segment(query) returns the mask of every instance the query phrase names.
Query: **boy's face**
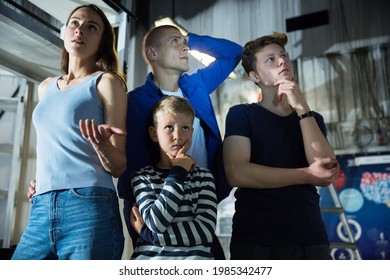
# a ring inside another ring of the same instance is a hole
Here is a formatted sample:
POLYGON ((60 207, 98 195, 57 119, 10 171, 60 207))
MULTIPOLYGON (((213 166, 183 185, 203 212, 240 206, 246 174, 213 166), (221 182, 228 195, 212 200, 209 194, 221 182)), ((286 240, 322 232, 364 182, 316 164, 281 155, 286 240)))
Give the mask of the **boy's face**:
MULTIPOLYGON (((290 60, 287 52, 281 47, 277 44, 269 44, 255 54, 257 60, 256 69, 255 71, 251 71, 252 73, 252 77, 256 77, 263 85, 268 86, 272 86, 277 80, 284 79, 293 80, 294 76, 294 71, 293 66, 290 60)), ((251 77, 252 82, 254 80, 251 77)))
POLYGON ((154 127, 149 127, 149 131, 151 139, 155 142, 159 143, 160 148, 161 158, 165 158, 169 154, 174 157, 175 157, 180 149, 186 144, 186 148, 185 152, 190 148, 191 144, 192 137, 193 131, 193 117, 190 115, 182 114, 182 113, 175 115, 169 113, 164 115, 159 116, 157 125, 154 127))

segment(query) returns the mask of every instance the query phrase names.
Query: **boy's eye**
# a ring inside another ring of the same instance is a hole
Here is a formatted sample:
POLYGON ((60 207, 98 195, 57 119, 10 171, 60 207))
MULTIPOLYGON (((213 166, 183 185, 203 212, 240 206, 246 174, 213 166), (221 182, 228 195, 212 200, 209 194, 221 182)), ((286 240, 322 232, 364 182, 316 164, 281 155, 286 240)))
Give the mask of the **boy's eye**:
POLYGON ((185 132, 186 132, 191 128, 189 126, 185 126, 181 129, 185 132))
POLYGON ((173 130, 173 126, 169 125, 168 124, 165 128, 165 129, 170 131, 173 130))

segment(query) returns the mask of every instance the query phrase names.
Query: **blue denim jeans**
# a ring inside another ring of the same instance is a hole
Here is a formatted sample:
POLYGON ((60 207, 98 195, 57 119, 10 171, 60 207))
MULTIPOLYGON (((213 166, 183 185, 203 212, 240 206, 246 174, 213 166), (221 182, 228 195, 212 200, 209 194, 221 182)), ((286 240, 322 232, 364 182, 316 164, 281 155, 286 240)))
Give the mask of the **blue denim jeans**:
POLYGON ((12 259, 34 260, 39 259, 81 260, 94 259, 110 260, 115 259, 121 259, 124 246, 124 237, 117 197, 115 191, 100 187, 83 188, 54 191, 35 196, 31 200, 31 210, 28 224, 14 253, 12 259))

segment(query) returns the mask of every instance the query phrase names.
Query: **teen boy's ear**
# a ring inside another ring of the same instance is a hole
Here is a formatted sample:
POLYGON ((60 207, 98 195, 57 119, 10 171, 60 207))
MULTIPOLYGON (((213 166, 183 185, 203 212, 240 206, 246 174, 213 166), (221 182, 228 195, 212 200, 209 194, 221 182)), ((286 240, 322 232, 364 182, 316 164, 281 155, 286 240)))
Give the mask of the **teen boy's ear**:
POLYGON ((248 75, 250 80, 256 84, 257 84, 261 81, 260 80, 258 76, 254 71, 250 71, 248 75))

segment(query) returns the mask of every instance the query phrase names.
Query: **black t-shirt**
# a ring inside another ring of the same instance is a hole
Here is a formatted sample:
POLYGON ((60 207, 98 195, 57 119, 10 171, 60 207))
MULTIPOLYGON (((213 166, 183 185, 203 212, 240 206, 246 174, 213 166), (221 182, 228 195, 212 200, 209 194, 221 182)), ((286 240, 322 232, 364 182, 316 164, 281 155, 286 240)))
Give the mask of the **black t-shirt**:
MULTIPOLYGON (((320 211, 318 194, 315 186, 305 185, 292 185, 287 187, 271 189, 238 188, 235 193, 236 200, 235 207, 236 211, 233 218, 233 227, 232 242, 240 242, 255 243, 266 246, 300 244, 328 244, 327 235, 320 211)), ((267 110, 257 103, 251 104, 242 104, 234 106, 229 110, 226 120, 226 128, 225 139, 230 136, 235 135, 247 137, 251 142, 251 162, 257 164, 273 167, 286 168, 299 168, 308 166, 304 150, 302 135, 298 118, 295 112, 287 116, 279 116, 267 110)), ((324 135, 326 131, 322 116, 315 114, 317 122, 324 135)))

